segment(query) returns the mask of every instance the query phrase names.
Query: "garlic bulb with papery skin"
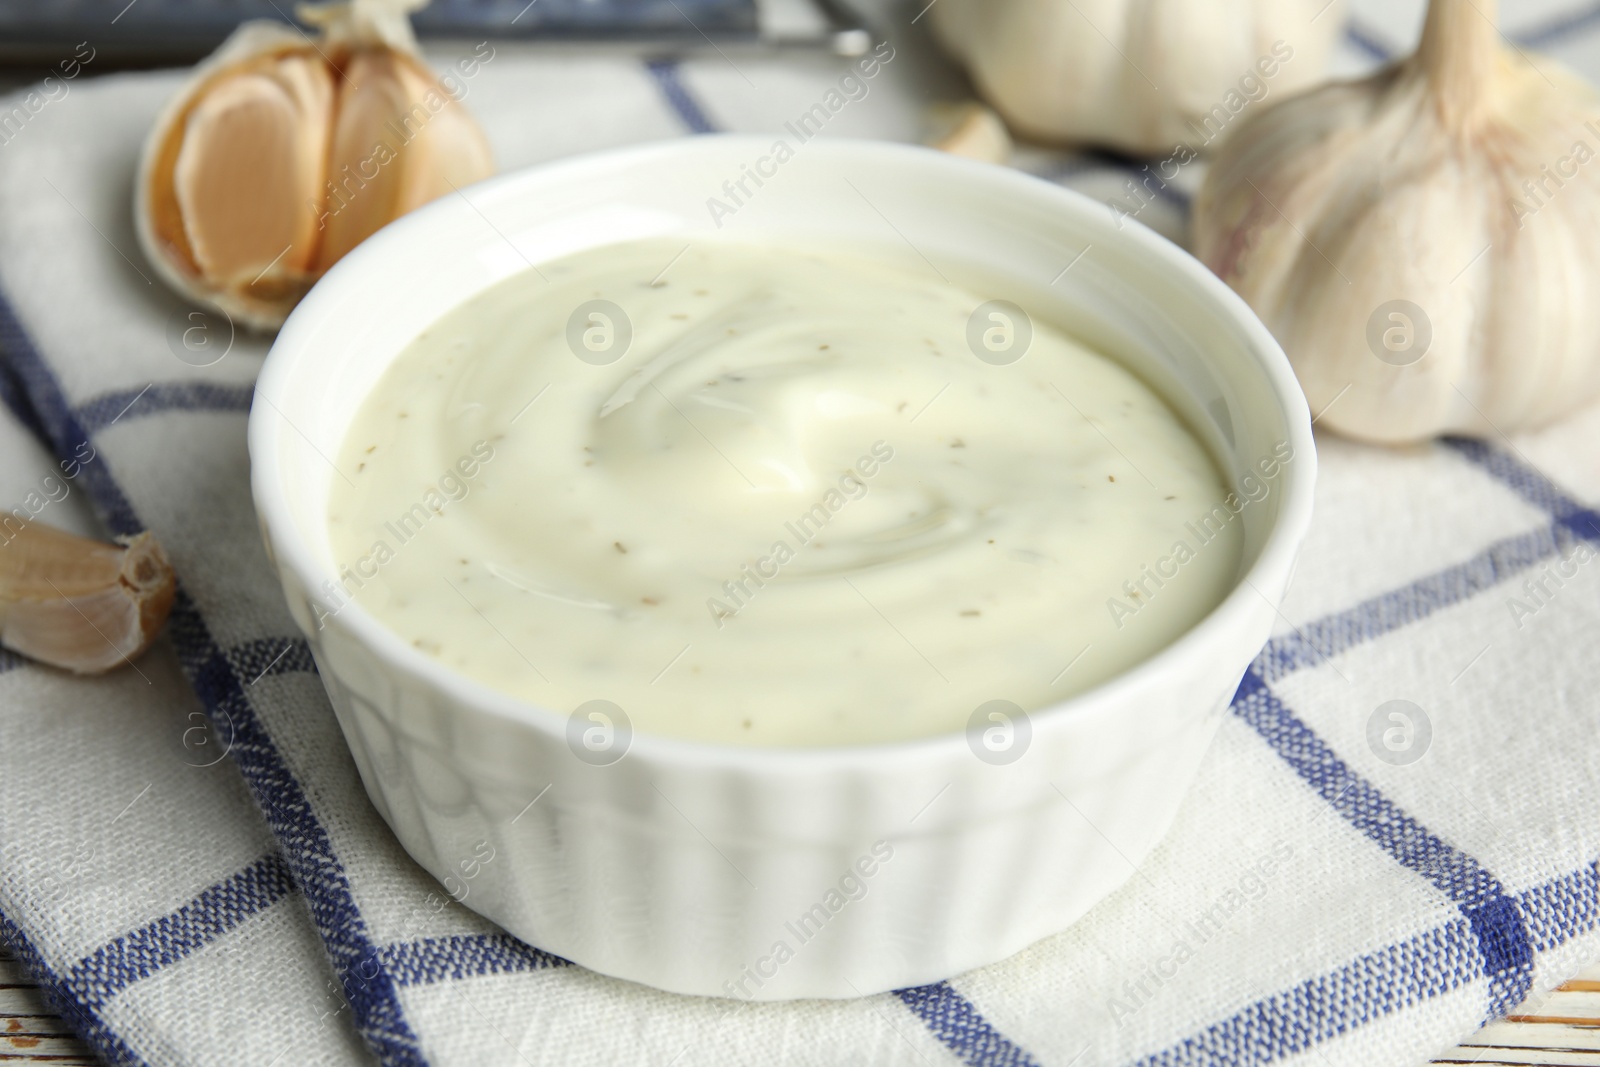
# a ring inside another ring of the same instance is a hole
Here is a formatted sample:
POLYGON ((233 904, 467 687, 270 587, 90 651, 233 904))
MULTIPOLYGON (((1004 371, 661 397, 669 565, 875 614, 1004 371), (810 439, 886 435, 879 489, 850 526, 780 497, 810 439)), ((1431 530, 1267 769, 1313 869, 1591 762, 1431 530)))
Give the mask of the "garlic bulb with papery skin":
POLYGON ((121 545, 103 544, 34 522, 22 527, 0 533, 0 645, 31 658, 79 673, 100 673, 130 661, 150 647, 173 605, 176 589, 174 573, 160 545, 146 532, 121 545))
POLYGON ((1320 79, 1344 19, 1339 0, 939 0, 927 10, 941 43, 966 67, 980 95, 1000 112, 1016 134, 1039 140, 1101 144, 1136 153, 1168 152, 1179 146, 1199 150, 1213 141, 1237 116, 1281 94, 1294 92, 1320 79))
POLYGON ((159 116, 144 146, 134 212, 143 250, 167 282, 186 295, 218 308, 243 325, 274 329, 315 280, 355 245, 395 217, 494 172, 486 138, 457 98, 418 57, 407 14, 420 0, 352 0, 299 10, 300 17, 321 30, 316 39, 273 21, 245 23, 205 62, 159 116))
POLYGON ((1526 56, 1498 42, 1492 0, 1432 0, 1418 52, 1366 79, 1317 89, 1251 117, 1221 147, 1195 206, 1194 251, 1256 310, 1286 350, 1319 422, 1350 436, 1376 442, 1408 442, 1450 432, 1487 436, 1540 425, 1594 400, 1600 388, 1600 93, 1551 61, 1526 56))

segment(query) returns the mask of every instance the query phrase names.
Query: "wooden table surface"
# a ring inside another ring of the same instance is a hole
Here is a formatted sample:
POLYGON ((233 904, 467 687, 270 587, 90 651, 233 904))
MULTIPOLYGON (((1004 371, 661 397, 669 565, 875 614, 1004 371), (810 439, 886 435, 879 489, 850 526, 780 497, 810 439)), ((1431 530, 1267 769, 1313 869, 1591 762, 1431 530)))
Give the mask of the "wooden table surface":
MULTIPOLYGON (((1600 1067, 1600 964, 1579 974, 1537 1006, 1480 1030, 1470 1041, 1434 1060, 1439 1064, 1512 1065, 1551 1065, 1555 1067, 1600 1067)), ((98 1062, 89 1049, 77 1040, 64 1022, 46 1007, 36 987, 5 948, 0 946, 0 1063, 17 1062, 51 1063, 60 1067, 90 1067, 98 1062)))
POLYGON ((87 1047, 77 1040, 68 1026, 44 1004, 36 987, 27 977, 21 966, 4 946, 0 944, 0 1063, 21 1061, 43 1062, 70 1067, 100 1063, 87 1047))

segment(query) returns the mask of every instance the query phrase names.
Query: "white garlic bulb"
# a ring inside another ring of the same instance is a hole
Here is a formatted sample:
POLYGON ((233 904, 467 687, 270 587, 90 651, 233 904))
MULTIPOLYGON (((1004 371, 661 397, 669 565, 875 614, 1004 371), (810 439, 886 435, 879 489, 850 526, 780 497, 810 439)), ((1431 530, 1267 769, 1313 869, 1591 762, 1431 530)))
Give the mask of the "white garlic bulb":
POLYGON ((352 0, 299 10, 300 17, 321 29, 317 39, 272 21, 246 23, 203 63, 158 118, 144 146, 134 214, 142 247, 165 280, 186 295, 219 308, 244 325, 275 328, 314 281, 357 243, 400 214, 494 172, 484 134, 457 99, 420 60, 406 14, 423 0, 352 0))
POLYGON ((947 50, 964 64, 980 93, 1020 135, 1039 140, 1094 143, 1138 153, 1204 148, 1242 115, 1269 99, 1306 87, 1320 78, 1343 21, 1339 0, 941 0, 928 9, 936 32, 947 50))
POLYGON ((1323 87, 1253 116, 1221 147, 1195 206, 1194 251, 1254 308, 1283 345, 1320 422, 1355 438, 1380 442, 1410 442, 1443 433, 1503 434, 1556 419, 1600 395, 1600 103, 1600 93, 1552 62, 1524 56, 1498 43, 1492 0, 1432 0, 1417 53, 1365 80, 1323 87))

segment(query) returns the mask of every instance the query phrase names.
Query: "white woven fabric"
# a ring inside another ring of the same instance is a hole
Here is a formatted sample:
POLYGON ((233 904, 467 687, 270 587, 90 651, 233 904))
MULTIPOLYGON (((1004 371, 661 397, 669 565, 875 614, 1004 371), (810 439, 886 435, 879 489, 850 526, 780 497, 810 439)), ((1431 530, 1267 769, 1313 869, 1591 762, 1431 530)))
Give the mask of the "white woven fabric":
MULTIPOLYGON (((1170 836, 1127 884, 1071 929, 997 965, 933 986, 851 1002, 744 1005, 669 995, 596 976, 519 944, 455 903, 403 853, 371 808, 262 552, 248 495, 243 428, 264 343, 241 335, 221 362, 199 369, 174 358, 166 335, 185 310, 139 258, 129 216, 132 166, 149 121, 179 77, 144 73, 73 81, 0 146, 1 504, 50 497, 38 521, 158 533, 179 571, 184 592, 167 637, 133 669, 86 682, 9 659, 0 664, 0 906, 5 929, 86 1036, 110 1062, 300 1064, 790 1064, 1155 1065, 1251 1063, 1406 1064, 1422 1060, 1600 956, 1600 757, 1593 634, 1600 615, 1600 514, 1600 410, 1517 440, 1382 451, 1323 437, 1316 517, 1277 635, 1251 670, 1170 836), (1431 722, 1431 741, 1415 763, 1388 763, 1367 737, 1372 713, 1388 700, 1411 700, 1431 722), (94 457, 51 486, 45 479, 87 445, 94 457)), ((708 129, 773 130, 816 100, 843 68, 822 55, 703 54, 681 65, 602 53, 501 50, 469 83, 468 103, 485 123, 503 170, 599 147, 708 129)), ((896 59, 827 133, 914 138, 925 93, 944 84, 908 11, 895 24, 896 59)), ((1511 33, 1600 76, 1600 14, 1583 4, 1505 3, 1511 33)), ((1414 38, 1419 4, 1360 6, 1337 69, 1354 71, 1414 38)), ((1024 152, 1018 164, 1103 197, 1117 196, 1129 173, 1115 160, 1024 152)), ((1178 196, 1155 203, 1139 219, 1176 236, 1186 207, 1178 196)))

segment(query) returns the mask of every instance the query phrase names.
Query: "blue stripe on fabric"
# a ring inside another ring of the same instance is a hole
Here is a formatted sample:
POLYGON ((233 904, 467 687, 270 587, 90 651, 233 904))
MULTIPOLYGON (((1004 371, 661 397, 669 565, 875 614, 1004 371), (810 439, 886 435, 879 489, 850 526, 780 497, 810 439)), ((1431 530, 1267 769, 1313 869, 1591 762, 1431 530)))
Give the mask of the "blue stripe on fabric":
POLYGON ((53 972, 20 928, 5 915, 0 914, 0 937, 23 963, 27 971, 40 988, 45 1000, 98 1055, 112 1067, 145 1067, 145 1063, 103 1019, 96 1010, 78 1002, 53 972))
MULTIPOLYGON (((24 390, 38 418, 46 442, 59 457, 72 457, 79 447, 88 443, 88 435, 74 417, 64 398, 61 388, 34 349, 6 299, 0 295, 0 354, 24 390)), ((131 535, 141 532, 142 528, 129 502, 111 476, 106 460, 97 458, 95 462, 82 464, 79 475, 103 522, 113 535, 131 535)))
POLYGON ((1474 859, 1435 835, 1384 795, 1373 784, 1353 771, 1312 729, 1289 710, 1254 671, 1246 672, 1232 707, 1304 781, 1346 821, 1403 866, 1427 880, 1459 907, 1475 936, 1490 985, 1488 1019, 1503 1016, 1526 996, 1532 985, 1533 945, 1517 905, 1496 878, 1474 859))
POLYGON ((1294 671, 1318 665, 1349 649, 1453 606, 1546 560, 1569 555, 1579 539, 1600 543, 1600 514, 1573 499, 1541 473, 1502 450, 1476 440, 1449 437, 1442 443, 1502 482, 1529 503, 1551 514, 1556 520, 1552 527, 1500 540, 1472 558, 1404 586, 1299 627, 1294 633, 1272 638, 1258 656, 1253 667, 1269 684, 1294 671))
POLYGON ((202 382, 152 383, 142 389, 118 390, 95 397, 78 407, 74 412, 80 425, 89 433, 97 433, 113 422, 128 418, 145 417, 168 411, 225 412, 249 413, 253 395, 253 386, 228 386, 202 382))
POLYGON ((703 107, 684 84, 681 75, 681 63, 675 58, 657 58, 646 61, 646 67, 662 95, 684 126, 695 134, 717 133, 717 127, 708 117, 703 107))
POLYGON ((1516 41, 1522 46, 1534 48, 1545 48, 1561 42, 1571 35, 1588 29, 1600 23, 1600 5, 1593 5, 1589 9, 1559 16, 1543 25, 1516 35, 1516 41))
POLYGON ((1593 864, 1583 869, 1526 891, 1518 896, 1518 905, 1535 948, 1540 952, 1550 951, 1564 944, 1579 933, 1595 929, 1600 923, 1600 865, 1593 864))
POLYGON ((130 985, 152 975, 162 967, 180 961, 293 892, 293 882, 283 860, 275 851, 208 889, 182 907, 140 929, 115 940, 76 963, 61 982, 79 1004, 91 1009, 100 1007, 130 985))
MULTIPOLYGON (((1254 1004, 1163 1051, 1140 1060, 1134 1067, 1229 1067, 1267 1064, 1429 999, 1454 991, 1485 976, 1469 921, 1456 918, 1436 928, 1364 956, 1347 965, 1254 1004)), ((1540 941, 1540 951, 1556 947, 1581 934, 1594 931, 1600 918, 1600 884, 1595 863, 1523 892, 1516 900, 1540 941)))
POLYGON ((526 972, 571 966, 571 961, 525 944, 507 933, 487 935, 462 935, 439 938, 426 938, 387 946, 383 950, 386 962, 401 987, 432 984, 439 981, 489 975, 526 972))
MULTIPOLYGON (((1585 10, 1559 16, 1544 24, 1507 38, 1522 47, 1542 49, 1561 42, 1566 38, 1600 23, 1600 4, 1585 10)), ((1344 34, 1346 40, 1361 52, 1382 63, 1395 59, 1395 53, 1389 44, 1354 19, 1349 19, 1346 24, 1344 34)))
POLYGON ((245 679, 247 687, 264 677, 293 673, 317 673, 317 668, 308 643, 302 638, 264 638, 234 646, 226 650, 224 654, 236 676, 245 679))
POLYGON ((47 444, 48 436, 40 419, 27 396, 24 386, 17 374, 8 364, 0 360, 0 401, 12 414, 43 446, 47 444))
POLYGON ((1257 1067, 1306 1050, 1385 1016, 1464 987, 1481 976, 1468 922, 1458 919, 1433 930, 1359 958, 1343 967, 1260 1001, 1158 1053, 1137 1061, 1136 1067, 1257 1067))
POLYGON ((360 1032, 383 1064, 417 1067, 425 1063, 417 1038, 404 1017, 392 976, 382 967, 381 956, 354 901, 350 883, 328 835, 249 702, 227 655, 213 641, 200 614, 185 591, 180 588, 167 624, 181 664, 217 730, 227 721, 235 739, 230 755, 243 774, 275 835, 284 843, 294 873, 329 952, 360 1032))
POLYGON ((939 1040, 969 1067, 1038 1067, 1037 1063, 1025 1050, 1008 1039, 985 1020, 973 1004, 946 982, 898 990, 895 994, 911 1011, 921 1019, 939 1040))
POLYGON ((1472 935, 1474 969, 1428 989, 1417 981, 1417 966, 1396 962, 1395 954, 1406 955, 1404 943, 1254 1006, 1140 1065, 1265 1063, 1481 976, 1490 979, 1490 1018, 1505 1014, 1531 986, 1533 952, 1544 952, 1595 926, 1600 915, 1600 873, 1594 865, 1512 898, 1472 860, 1431 835, 1345 766, 1317 736, 1269 692, 1263 673, 1277 677, 1308 666, 1470 596, 1570 544, 1575 534, 1595 536, 1583 509, 1544 478, 1503 453, 1477 442, 1452 440, 1447 443, 1559 518, 1554 527, 1496 543, 1475 559, 1309 625, 1295 636, 1272 641, 1243 680, 1233 706, 1326 801, 1398 860, 1441 887, 1462 910, 1461 928, 1472 935), (1375 994, 1373 976, 1407 975, 1407 985, 1387 1002, 1375 994))
POLYGON ((1344 34, 1345 39, 1363 53, 1380 62, 1387 62, 1393 58, 1393 53, 1389 45, 1353 19, 1346 22, 1344 34))
MULTIPOLYGON (((290 865, 343 984, 359 1031, 382 1062, 399 1067, 421 1067, 426 1063, 416 1037, 405 1018, 391 976, 385 972, 328 835, 244 694, 240 681, 180 583, 167 627, 183 668, 216 729, 227 721, 235 739, 232 755, 275 834, 285 845, 290 865)), ((23 331, 8 301, 0 296, 0 348, 25 387, 58 455, 68 455, 89 436, 66 401, 63 389, 23 331)), ((108 528, 116 534, 133 534, 144 526, 111 474, 109 458, 84 465, 80 476, 108 528)))
POLYGON ((1571 550, 1576 537, 1566 523, 1557 521, 1553 526, 1497 541, 1481 554, 1403 587, 1379 595, 1345 611, 1330 614, 1269 641, 1251 667, 1264 681, 1272 682, 1298 670, 1316 666, 1345 651, 1453 606, 1526 570, 1540 562, 1571 550))
POLYGON ((1479 440, 1453 437, 1444 439, 1443 443, 1514 491, 1528 503, 1550 514, 1575 535, 1588 540, 1600 540, 1600 514, 1575 500, 1541 472, 1531 467, 1508 452, 1479 440))

